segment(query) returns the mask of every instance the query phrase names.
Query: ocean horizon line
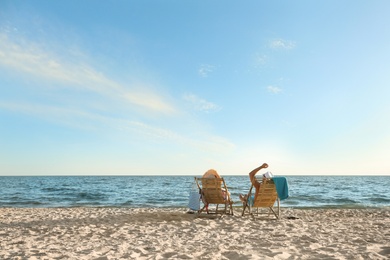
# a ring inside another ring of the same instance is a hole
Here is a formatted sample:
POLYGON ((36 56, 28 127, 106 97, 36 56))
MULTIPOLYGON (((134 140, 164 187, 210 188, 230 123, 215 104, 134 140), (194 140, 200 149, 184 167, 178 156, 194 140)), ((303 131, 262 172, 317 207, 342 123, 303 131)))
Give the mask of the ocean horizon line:
MULTIPOLYGON (((81 176, 73 175, 61 176, 57 175, 51 176, 30 176, 0 176, 0 182, 2 186, 0 193, 0 206, 13 206, 18 205, 23 207, 28 206, 36 207, 57 206, 123 206, 138 207, 187 206, 190 190, 197 189, 194 178, 202 176, 186 175, 113 175, 99 176, 87 175, 81 176)), ((285 176, 288 182, 289 198, 282 201, 282 205, 289 207, 313 206, 320 207, 338 206, 343 207, 390 206, 390 197, 387 191, 390 183, 390 176, 341 176, 331 175, 311 176, 307 175, 293 176, 285 176)), ((239 195, 248 193, 251 185, 248 175, 225 175, 224 179, 233 199, 238 201, 239 195)))
MULTIPOLYGON (((198 177, 203 175, 201 174, 196 175, 186 174, 182 174, 178 175, 174 174, 146 174, 142 175, 138 174, 67 174, 69 175, 63 174, 48 174, 36 175, 38 174, 9 175, 5 174, 5 175, 0 174, 0 177, 74 177, 127 177, 125 176, 134 177, 198 177)), ((390 177, 390 173, 388 174, 274 174, 274 176, 282 176, 289 177, 287 176, 296 177, 339 177, 355 177, 353 176, 362 177, 390 177)), ((228 176, 235 177, 248 176, 248 174, 221 174, 221 177, 228 176)))

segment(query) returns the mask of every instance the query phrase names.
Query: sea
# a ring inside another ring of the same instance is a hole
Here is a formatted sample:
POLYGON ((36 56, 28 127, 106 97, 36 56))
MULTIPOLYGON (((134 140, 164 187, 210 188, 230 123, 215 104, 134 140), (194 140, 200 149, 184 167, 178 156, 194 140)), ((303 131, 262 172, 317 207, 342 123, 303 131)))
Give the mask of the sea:
MULTIPOLYGON (((111 207, 148 208, 188 208, 189 194, 194 187, 194 176, 0 176, 0 207, 16 207, 20 208, 27 207, 43 208, 58 207, 111 207)), ((283 176, 287 178, 289 190, 289 197, 281 202, 281 207, 296 208, 390 208, 390 176, 283 176)), ((232 198, 239 205, 239 194, 246 194, 251 186, 248 176, 224 176, 225 181, 232 198)))

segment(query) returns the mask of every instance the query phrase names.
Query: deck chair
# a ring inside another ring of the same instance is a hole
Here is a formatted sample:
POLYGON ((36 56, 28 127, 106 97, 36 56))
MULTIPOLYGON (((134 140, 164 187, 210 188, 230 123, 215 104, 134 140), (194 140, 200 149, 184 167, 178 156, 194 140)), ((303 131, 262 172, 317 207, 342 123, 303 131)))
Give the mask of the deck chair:
POLYGON ((255 189, 252 183, 249 191, 247 200, 243 206, 242 217, 247 213, 253 217, 258 216, 263 216, 267 215, 268 219, 271 215, 279 219, 280 217, 280 200, 277 193, 276 187, 273 180, 268 178, 263 178, 257 195, 255 198, 255 189))
POLYGON ((204 206, 198 212, 198 217, 204 210, 208 214, 221 214, 233 215, 233 208, 232 206, 233 202, 228 191, 227 187, 223 178, 195 178, 197 184, 201 192, 201 195, 204 206), (222 205, 222 209, 218 206, 222 205), (210 206, 214 204, 216 206, 210 206))

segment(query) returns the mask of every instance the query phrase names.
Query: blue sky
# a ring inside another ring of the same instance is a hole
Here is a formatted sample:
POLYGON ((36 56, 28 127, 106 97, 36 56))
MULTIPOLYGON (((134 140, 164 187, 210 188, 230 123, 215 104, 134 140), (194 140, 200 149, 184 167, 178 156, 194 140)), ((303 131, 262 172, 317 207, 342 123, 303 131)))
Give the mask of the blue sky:
POLYGON ((0 4, 0 175, 136 174, 200 175, 211 167, 223 175, 245 174, 265 161, 270 165, 269 170, 278 175, 301 174, 390 174, 390 30, 390 1, 245 1, 91 1, 34 1, 2 0, 0 4))

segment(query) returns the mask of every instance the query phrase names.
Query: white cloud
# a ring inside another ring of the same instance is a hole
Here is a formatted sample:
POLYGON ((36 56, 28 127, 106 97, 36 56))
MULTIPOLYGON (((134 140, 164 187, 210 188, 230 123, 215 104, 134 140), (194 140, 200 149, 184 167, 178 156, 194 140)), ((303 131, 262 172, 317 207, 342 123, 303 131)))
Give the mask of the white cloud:
POLYGON ((175 113, 175 108, 161 96, 150 88, 144 87, 140 89, 120 83, 101 72, 97 71, 94 67, 79 60, 68 52, 61 55, 45 51, 39 46, 33 42, 28 42, 25 40, 12 41, 5 33, 0 33, 0 65, 10 70, 16 71, 22 77, 32 76, 47 83, 59 83, 63 87, 71 89, 80 89, 92 92, 108 98, 113 99, 117 102, 123 102, 125 101, 148 110, 154 113, 164 113, 166 114, 175 113), (72 58, 78 62, 71 62, 72 58))
POLYGON ((271 41, 270 40, 269 47, 273 49, 284 49, 289 50, 295 48, 296 45, 295 42, 287 40, 281 39, 275 39, 271 41))
MULTIPOLYGON (((0 68, 18 75, 23 79, 34 79, 34 83, 28 85, 27 88, 40 88, 35 92, 38 96, 43 93, 38 99, 31 99, 27 96, 19 95, 13 100, 9 99, 5 100, 0 97, 0 109, 7 110, 41 119, 50 123, 87 131, 103 131, 107 129, 115 130, 115 134, 123 132, 127 138, 145 137, 146 140, 167 142, 179 144, 183 147, 190 146, 201 152, 205 150, 218 153, 233 149, 234 145, 227 140, 218 136, 203 134, 195 136, 188 132, 184 134, 171 130, 175 127, 158 119, 158 125, 142 123, 142 118, 134 112, 144 113, 148 111, 157 115, 166 114, 170 115, 177 114, 178 110, 170 103, 168 98, 146 83, 140 83, 124 84, 105 73, 100 71, 90 62, 85 61, 91 59, 79 52, 73 52, 64 48, 63 52, 53 50, 35 42, 31 42, 24 39, 15 39, 0 31, 0 68)), ((217 111, 221 108, 213 103, 192 95, 187 95, 183 98, 191 103, 195 109, 205 112, 217 111)), ((204 66, 201 71, 205 75, 213 70, 213 66, 204 66)), ((23 81, 19 82, 14 79, 15 87, 24 88, 23 81)), ((178 129, 182 129, 183 122, 178 122, 182 126, 178 129)), ((153 122, 150 116, 148 122, 153 122)), ((107 130, 108 134, 113 132, 107 130)), ((55 48, 60 49, 61 45, 55 48)))
POLYGON ((123 131, 130 137, 135 133, 149 142, 164 142, 180 144, 186 147, 190 146, 200 151, 218 152, 217 153, 230 151, 234 149, 235 145, 223 138, 216 136, 204 135, 193 138, 180 134, 172 130, 137 121, 119 117, 115 118, 70 108, 61 107, 55 106, 26 103, 4 102, 0 102, 0 109, 5 109, 29 115, 36 116, 44 120, 57 123, 58 124, 84 130, 101 130, 105 128, 111 128, 116 130, 123 131))
POLYGON ((25 103, 9 102, 0 102, 0 108, 24 114, 29 116, 33 116, 49 122, 53 122, 59 125, 69 126, 68 127, 86 130, 94 129, 96 121, 101 121, 104 117, 98 114, 88 112, 78 108, 67 108, 56 106, 39 104, 35 104, 24 102, 25 103))
POLYGON ((144 108, 148 108, 149 110, 156 111, 166 114, 172 114, 176 113, 176 110, 168 103, 164 101, 162 97, 156 94, 151 92, 149 94, 147 91, 143 90, 141 91, 133 91, 128 93, 124 95, 127 100, 134 104, 144 108))
POLYGON ((271 86, 267 86, 267 91, 274 94, 278 94, 282 92, 282 89, 276 86, 269 85, 271 86))
POLYGON ((187 94, 183 97, 187 102, 191 103, 195 110, 206 112, 210 112, 219 111, 221 108, 217 105, 213 103, 200 98, 193 94, 187 94))
POLYGON ((268 60, 268 57, 266 55, 262 54, 256 54, 255 60, 257 65, 260 66, 262 66, 266 64, 268 60))
POLYGON ((127 121, 128 130, 135 131, 140 135, 143 135, 148 141, 155 140, 161 140, 171 142, 178 143, 186 147, 192 147, 197 149, 197 150, 210 152, 223 153, 231 151, 235 148, 234 144, 224 138, 216 136, 205 135, 194 138, 188 137, 177 133, 167 129, 152 126, 141 122, 135 121, 127 121))
POLYGON ((202 77, 208 77, 209 74, 213 72, 214 68, 214 66, 206 64, 203 65, 202 64, 198 71, 199 75, 202 77))

